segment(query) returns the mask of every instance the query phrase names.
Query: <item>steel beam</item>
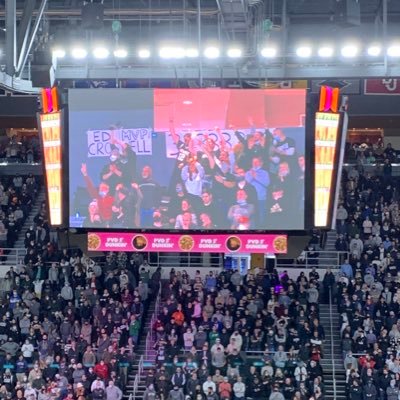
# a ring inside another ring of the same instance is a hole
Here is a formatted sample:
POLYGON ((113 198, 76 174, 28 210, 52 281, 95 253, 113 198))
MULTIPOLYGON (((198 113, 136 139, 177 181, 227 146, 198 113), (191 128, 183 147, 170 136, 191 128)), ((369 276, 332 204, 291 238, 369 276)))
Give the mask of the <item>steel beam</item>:
POLYGON ((45 8, 47 4, 47 0, 42 0, 41 3, 35 22, 31 36, 25 54, 18 60, 17 71, 18 76, 21 76, 23 70, 28 59, 29 53, 31 51, 41 20, 44 13, 45 8))
MULTIPOLYGON (((319 65, 304 66, 295 64, 283 64, 267 66, 260 65, 260 67, 249 67, 244 70, 233 66, 216 66, 214 67, 203 65, 202 72, 203 80, 238 79, 302 79, 339 78, 372 78, 393 77, 400 76, 400 64, 389 65, 386 74, 384 63, 372 65, 333 65, 329 66, 319 65)), ((176 65, 169 67, 165 65, 153 66, 151 68, 144 66, 122 66, 118 67, 84 66, 66 66, 58 65, 55 76, 56 80, 70 80, 91 79, 95 80, 108 79, 149 79, 184 79, 199 80, 199 70, 198 66, 193 66, 181 67, 176 65)))
POLYGON ((16 0, 6 0, 5 8, 5 12, 6 44, 5 46, 6 50, 6 73, 11 76, 13 76, 15 72, 16 62, 16 0))
POLYGON ((36 0, 25 0, 24 8, 21 20, 18 29, 18 39, 17 43, 18 51, 18 65, 21 61, 20 60, 24 55, 26 51, 26 47, 27 45, 30 32, 32 18, 36 3, 36 0))
POLYGON ((39 94, 40 90, 39 88, 34 88, 31 81, 13 77, 9 75, 4 72, 0 72, 0 87, 13 92, 28 93, 35 94, 39 94))

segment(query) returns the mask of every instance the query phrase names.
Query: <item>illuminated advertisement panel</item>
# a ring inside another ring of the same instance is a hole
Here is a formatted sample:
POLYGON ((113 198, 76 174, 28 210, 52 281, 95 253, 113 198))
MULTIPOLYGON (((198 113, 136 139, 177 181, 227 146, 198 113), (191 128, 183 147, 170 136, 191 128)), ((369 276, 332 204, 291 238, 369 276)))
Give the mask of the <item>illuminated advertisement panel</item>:
POLYGON ((52 226, 57 226, 62 224, 62 160, 61 137, 61 112, 57 112, 53 113, 40 115, 40 120, 41 136, 46 176, 47 195, 49 206, 50 222, 52 226))
POLYGON ((326 227, 329 222, 329 215, 331 194, 333 189, 333 182, 336 154, 337 144, 339 131, 340 115, 331 113, 316 113, 315 128, 315 170, 314 213, 314 225, 317 227, 326 227))

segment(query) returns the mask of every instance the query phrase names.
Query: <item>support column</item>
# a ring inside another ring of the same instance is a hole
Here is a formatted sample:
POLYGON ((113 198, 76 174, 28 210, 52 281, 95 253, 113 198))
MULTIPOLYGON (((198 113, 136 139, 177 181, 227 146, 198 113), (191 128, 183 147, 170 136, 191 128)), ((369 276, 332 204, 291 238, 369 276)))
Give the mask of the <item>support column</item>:
POLYGON ((16 0, 6 0, 5 7, 5 13, 6 43, 5 47, 6 51, 6 75, 13 76, 15 72, 16 62, 16 0))

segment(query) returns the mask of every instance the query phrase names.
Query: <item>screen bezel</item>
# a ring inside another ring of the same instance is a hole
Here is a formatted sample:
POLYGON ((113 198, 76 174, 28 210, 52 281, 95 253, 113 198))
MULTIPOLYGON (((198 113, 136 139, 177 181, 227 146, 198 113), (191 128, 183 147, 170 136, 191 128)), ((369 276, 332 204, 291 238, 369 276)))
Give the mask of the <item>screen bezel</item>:
MULTIPOLYGON (((304 202, 303 229, 286 229, 282 230, 276 229, 256 229, 246 230, 220 229, 193 229, 189 230, 173 229, 129 228, 84 227, 76 227, 70 225, 70 194, 69 175, 70 171, 69 166, 69 152, 65 153, 64 165, 69 173, 64 175, 68 183, 64 187, 67 191, 68 196, 65 199, 67 212, 64 213, 66 227, 79 233, 108 231, 113 232, 164 233, 183 233, 194 234, 199 233, 204 234, 211 233, 215 234, 227 232, 234 234, 242 234, 247 233, 251 234, 264 233, 300 235, 306 234, 313 226, 314 204, 313 195, 309 196, 313 192, 314 186, 314 170, 313 172, 314 158, 315 114, 319 97, 311 93, 310 82, 308 82, 307 88, 304 89, 305 93, 305 149, 304 153, 306 169, 304 184, 304 202)), ((65 118, 66 122, 65 139, 63 143, 69 150, 69 121, 70 117, 69 104, 65 107, 65 112, 68 118, 65 118)), ((266 90, 261 88, 256 88, 253 90, 266 90)), ((287 91, 289 91, 293 89, 281 89, 287 91)), ((69 88, 69 92, 75 90, 69 88)), ((157 88, 157 90, 162 90, 162 88, 157 88)), ((231 89, 235 91, 241 89, 231 89)))

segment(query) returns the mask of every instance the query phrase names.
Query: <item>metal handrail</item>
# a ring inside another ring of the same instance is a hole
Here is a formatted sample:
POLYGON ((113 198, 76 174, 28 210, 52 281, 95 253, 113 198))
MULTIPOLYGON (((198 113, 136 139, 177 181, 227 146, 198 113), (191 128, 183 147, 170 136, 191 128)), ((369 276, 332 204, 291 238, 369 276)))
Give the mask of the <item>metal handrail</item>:
MULTIPOLYGON (((141 380, 141 376, 143 369, 143 355, 142 355, 139 360, 138 367, 138 371, 135 377, 133 387, 133 391, 131 394, 132 397, 133 395, 133 399, 136 399, 136 394, 140 380, 141 380)), ((131 400, 131 396, 130 399, 131 400)))
POLYGON ((160 281, 157 296, 155 302, 155 308, 150 321, 150 328, 146 336, 145 351, 145 357, 147 361, 149 358, 149 353, 151 348, 152 348, 154 340, 153 327, 158 317, 159 309, 161 298, 162 285, 160 281))
POLYGON ((333 323, 332 302, 332 289, 333 288, 329 287, 329 304, 330 324, 330 330, 331 338, 330 338, 332 361, 332 368, 333 388, 333 398, 337 399, 336 398, 336 370, 334 354, 333 335, 333 323))
POLYGON ((275 260, 275 268, 295 268, 310 269, 314 267, 318 269, 324 268, 339 269, 342 264, 342 260, 347 259, 349 254, 348 252, 344 251, 334 251, 316 250, 318 257, 309 257, 309 254, 314 252, 305 251, 304 260, 300 260, 300 256, 296 258, 287 258, 277 257, 275 260))

